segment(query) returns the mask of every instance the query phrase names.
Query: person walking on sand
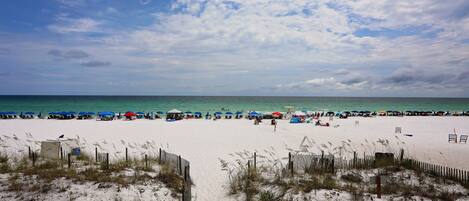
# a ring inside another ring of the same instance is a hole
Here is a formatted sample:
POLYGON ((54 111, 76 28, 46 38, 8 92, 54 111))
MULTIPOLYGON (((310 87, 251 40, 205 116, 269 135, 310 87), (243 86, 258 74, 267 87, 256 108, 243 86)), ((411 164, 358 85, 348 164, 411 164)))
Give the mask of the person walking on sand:
POLYGON ((272 125, 274 126, 274 133, 276 131, 277 123, 275 119, 272 119, 271 124, 272 125))

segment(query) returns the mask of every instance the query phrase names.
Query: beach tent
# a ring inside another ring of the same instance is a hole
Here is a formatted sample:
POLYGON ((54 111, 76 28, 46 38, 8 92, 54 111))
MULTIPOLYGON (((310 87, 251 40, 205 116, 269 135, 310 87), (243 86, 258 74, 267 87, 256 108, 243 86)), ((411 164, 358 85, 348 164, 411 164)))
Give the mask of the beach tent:
POLYGON ((239 111, 238 110, 235 114, 235 118, 238 119, 244 118, 243 117, 243 112, 239 111))
POLYGON ((62 120, 66 120, 73 119, 75 118, 75 114, 77 113, 73 112, 68 112, 62 111, 64 112, 59 112, 58 115, 58 119, 62 120))
POLYGON ((334 112, 330 111, 326 113, 326 116, 333 116, 336 114, 334 112))
POLYGON ((302 123, 300 118, 298 117, 293 117, 290 119, 290 123, 302 123))
POLYGON ((198 119, 202 118, 202 113, 200 112, 194 112, 194 118, 198 119))
POLYGON ((78 119, 92 119, 95 114, 94 112, 79 112, 77 118, 78 119))
POLYGON ((226 120, 227 119, 231 119, 233 115, 233 113, 231 112, 226 112, 225 115, 226 120))
POLYGON ((184 118, 184 116, 183 112, 180 111, 176 109, 171 109, 173 110, 168 111, 166 117, 167 120, 180 120, 184 118))
POLYGON ((98 120, 106 121, 110 121, 114 119, 115 115, 115 113, 110 111, 105 111, 101 112, 98 112, 98 116, 97 120, 100 119, 98 120))
POLYGON ((59 112, 50 112, 49 111, 48 116, 47 118, 50 119, 57 119, 59 114, 59 112))

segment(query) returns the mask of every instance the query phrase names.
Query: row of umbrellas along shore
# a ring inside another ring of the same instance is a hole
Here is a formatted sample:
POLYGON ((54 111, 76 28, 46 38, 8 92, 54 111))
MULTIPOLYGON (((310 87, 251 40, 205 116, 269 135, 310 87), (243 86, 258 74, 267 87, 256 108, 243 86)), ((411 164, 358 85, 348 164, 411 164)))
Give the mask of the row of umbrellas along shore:
MULTIPOLYGON (((188 111, 184 112, 174 109, 166 112, 159 111, 157 112, 136 112, 130 111, 123 113, 116 113, 111 111, 93 112, 79 112, 77 113, 72 111, 50 112, 45 115, 41 113, 27 112, 20 112, 19 114, 16 112, 0 112, 0 119, 12 119, 16 118, 29 119, 37 118, 58 119, 91 119, 95 118, 103 120, 108 120, 125 118, 130 120, 135 119, 156 119, 165 117, 168 119, 172 119, 177 120, 187 118, 203 118, 203 112, 194 112, 188 111)), ((228 119, 234 118, 239 119, 245 117, 250 118, 282 118, 286 116, 297 117, 315 117, 324 116, 329 117, 333 116, 340 117, 348 117, 359 116, 363 117, 380 116, 469 116, 469 111, 460 112, 438 111, 393 111, 392 110, 375 112, 367 111, 359 111, 327 112, 321 111, 317 112, 309 111, 281 112, 264 112, 252 111, 246 112, 238 111, 234 113, 232 112, 214 112, 213 114, 214 118, 222 118, 222 116, 228 119)), ((207 112, 204 118, 212 118, 212 113, 207 112)))

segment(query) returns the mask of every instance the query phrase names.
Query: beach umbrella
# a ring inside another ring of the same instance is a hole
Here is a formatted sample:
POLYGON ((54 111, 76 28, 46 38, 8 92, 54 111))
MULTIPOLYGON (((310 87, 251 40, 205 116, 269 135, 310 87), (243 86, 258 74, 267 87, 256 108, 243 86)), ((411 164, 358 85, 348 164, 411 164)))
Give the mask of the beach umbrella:
POLYGON ((160 111, 155 112, 158 114, 164 114, 164 112, 160 111))
POLYGON ((129 117, 136 116, 136 113, 129 111, 124 114, 125 117, 129 117))
POLYGON ((98 112, 98 115, 101 116, 113 116, 116 114, 114 112, 108 111, 104 111, 102 112, 98 112))
POLYGON ((193 114, 198 115, 202 115, 202 113, 200 112, 196 112, 193 114))
POLYGON ((224 114, 229 115, 233 115, 233 113, 231 112, 227 112, 224 114))
POLYGON ((23 114, 28 115, 34 115, 36 113, 32 112, 26 112, 23 114))
POLYGON ((215 112, 214 115, 222 115, 224 113, 220 112, 215 112))
POLYGON ((234 114, 239 115, 244 113, 240 111, 238 111, 234 114))
POLYGON ((252 111, 247 114, 250 116, 257 116, 260 114, 254 111, 252 111))
POLYGON ((295 111, 295 113, 293 113, 293 116, 306 116, 306 114, 304 112, 300 111, 295 111))
POLYGON ((146 113, 142 112, 136 112, 137 115, 144 115, 146 113))
POLYGON ((273 112, 272 115, 274 117, 278 117, 282 116, 282 113, 277 111, 278 112, 273 112))

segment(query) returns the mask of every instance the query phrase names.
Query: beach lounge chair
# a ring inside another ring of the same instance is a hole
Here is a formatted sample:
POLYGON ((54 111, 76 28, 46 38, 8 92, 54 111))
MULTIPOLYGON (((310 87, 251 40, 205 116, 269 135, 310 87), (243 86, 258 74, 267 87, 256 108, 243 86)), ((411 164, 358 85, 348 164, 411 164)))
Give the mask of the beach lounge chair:
POLYGON ((468 135, 460 135, 460 138, 459 143, 465 143, 466 144, 467 143, 468 135))
POLYGON ((457 134, 448 134, 448 142, 452 142, 457 143, 457 134))

